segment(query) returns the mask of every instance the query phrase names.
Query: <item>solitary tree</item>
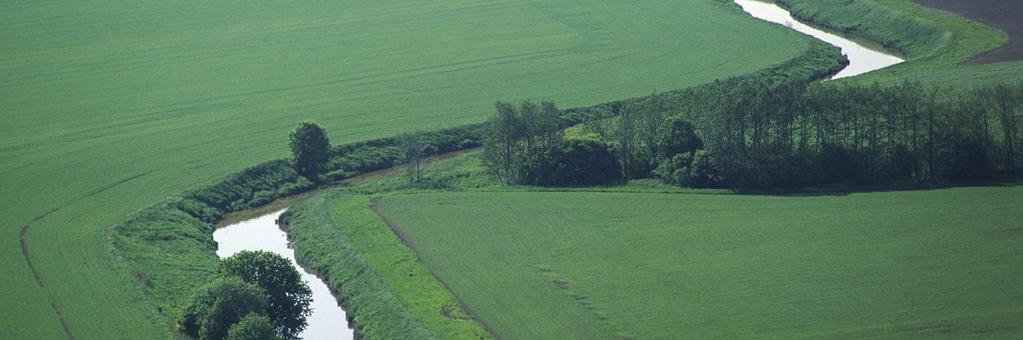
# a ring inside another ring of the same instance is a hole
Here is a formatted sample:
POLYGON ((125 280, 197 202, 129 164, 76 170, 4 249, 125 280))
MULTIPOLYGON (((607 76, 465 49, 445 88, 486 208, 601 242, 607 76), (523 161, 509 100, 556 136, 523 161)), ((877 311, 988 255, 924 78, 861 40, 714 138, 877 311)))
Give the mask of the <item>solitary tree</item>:
POLYGON ((311 291, 302 279, 298 272, 287 259, 273 253, 262 251, 242 251, 222 261, 220 269, 220 273, 226 276, 238 276, 246 282, 255 284, 267 292, 267 314, 278 333, 286 339, 296 339, 298 335, 306 326, 306 318, 311 312, 309 305, 311 301, 311 291))
POLYGON ((330 143, 328 138, 324 129, 316 123, 312 121, 307 120, 301 122, 290 134, 290 147, 292 151, 295 169, 302 175, 312 180, 316 180, 318 176, 325 171, 329 160, 330 143))

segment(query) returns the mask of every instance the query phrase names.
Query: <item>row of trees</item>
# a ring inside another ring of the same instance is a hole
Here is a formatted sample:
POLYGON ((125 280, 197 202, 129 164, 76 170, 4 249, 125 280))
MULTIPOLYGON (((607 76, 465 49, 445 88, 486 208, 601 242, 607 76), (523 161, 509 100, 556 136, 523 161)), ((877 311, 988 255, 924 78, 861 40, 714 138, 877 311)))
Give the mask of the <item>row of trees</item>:
POLYGON ((722 179, 732 187, 768 187, 803 186, 827 183, 877 183, 891 181, 978 181, 1016 177, 1019 172, 1019 121, 1023 112, 1023 86, 996 85, 972 90, 925 88, 918 84, 906 83, 893 87, 794 83, 773 83, 752 80, 741 82, 725 91, 712 96, 695 94, 681 114, 688 119, 695 121, 722 179))
POLYGON ((211 283, 199 288, 178 320, 182 332, 196 339, 207 340, 229 339, 234 340, 254 340, 297 339, 299 334, 306 326, 306 318, 311 312, 312 293, 297 271, 287 259, 273 253, 261 251, 242 251, 222 261, 215 279, 211 283))
MULTIPOLYGON (((582 185, 624 179, 655 177, 673 185, 702 187, 765 188, 841 184, 859 185, 901 181, 982 181, 1018 177, 1022 170, 1020 121, 1023 117, 1023 85, 994 85, 976 89, 926 88, 914 82, 885 87, 880 86, 820 84, 776 78, 750 78, 725 81, 667 95, 654 94, 642 100, 612 103, 582 126, 582 131, 597 138, 583 138, 591 150, 583 154, 596 157, 598 149, 608 152, 610 160, 574 164, 577 160, 587 158, 565 152, 564 125, 556 108, 552 103, 512 105, 500 102, 486 133, 484 157, 488 171, 508 183, 535 185, 582 185), (603 170, 609 164, 618 164, 618 176, 604 175, 603 170)), ((569 150, 585 149, 576 142, 569 150)))

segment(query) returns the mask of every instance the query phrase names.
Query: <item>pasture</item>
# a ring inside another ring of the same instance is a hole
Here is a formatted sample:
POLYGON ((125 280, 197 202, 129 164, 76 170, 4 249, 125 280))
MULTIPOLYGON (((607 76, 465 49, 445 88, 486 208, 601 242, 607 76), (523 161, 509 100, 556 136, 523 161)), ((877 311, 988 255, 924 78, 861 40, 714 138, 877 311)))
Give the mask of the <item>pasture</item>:
POLYGON ((769 196, 620 192, 445 192, 384 195, 378 209, 418 253, 425 266, 446 282, 450 290, 502 338, 739 338, 762 337, 799 338, 893 337, 958 338, 980 336, 997 338, 1018 335, 1023 324, 1023 267, 1019 266, 1023 245, 1023 186, 1004 186, 911 191, 798 196, 769 196))
POLYGON ((149 204, 259 162, 286 156, 288 132, 300 119, 314 118, 327 128, 335 144, 482 120, 496 99, 547 98, 565 106, 587 105, 693 85, 778 64, 804 51, 809 39, 745 16, 730 3, 705 0, 604 2, 598 1, 447 1, 318 1, 295 3, 262 1, 20 2, 7 4, 0 16, 0 120, 0 189, 0 276, 5 278, 0 293, 0 338, 163 338, 173 327, 142 295, 128 272, 117 263, 109 244, 109 226, 149 204))

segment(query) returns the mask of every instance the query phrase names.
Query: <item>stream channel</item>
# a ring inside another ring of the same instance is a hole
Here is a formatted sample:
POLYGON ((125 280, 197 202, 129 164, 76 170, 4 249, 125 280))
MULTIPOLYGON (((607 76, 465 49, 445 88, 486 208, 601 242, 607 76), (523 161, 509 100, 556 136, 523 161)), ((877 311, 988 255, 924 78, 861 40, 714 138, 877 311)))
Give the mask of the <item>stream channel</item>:
MULTIPOLYGON (((298 265, 294 251, 290 246, 287 235, 275 222, 284 210, 278 210, 268 214, 228 225, 217 229, 214 233, 214 240, 218 242, 217 256, 224 258, 242 250, 262 250, 274 252, 289 259, 298 270, 313 292, 312 313, 308 318, 308 326, 300 336, 305 340, 354 339, 353 331, 348 326, 345 312, 340 307, 324 282, 298 265)), ((849 60, 850 64, 831 78, 836 79, 854 76, 900 63, 904 60, 894 55, 865 46, 855 41, 804 24, 794 19, 787 10, 772 3, 754 0, 734 0, 746 12, 759 19, 780 24, 839 47, 849 60)))

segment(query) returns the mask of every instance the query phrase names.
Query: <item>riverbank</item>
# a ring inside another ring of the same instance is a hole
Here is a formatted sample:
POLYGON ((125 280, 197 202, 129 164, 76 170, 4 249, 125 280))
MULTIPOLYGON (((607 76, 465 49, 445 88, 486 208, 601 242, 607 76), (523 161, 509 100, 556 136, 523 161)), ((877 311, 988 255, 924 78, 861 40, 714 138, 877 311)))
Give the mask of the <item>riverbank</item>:
POLYGON ((1001 31, 950 13, 923 7, 910 0, 864 0, 849 2, 805 0, 775 0, 790 11, 795 18, 845 34, 877 42, 887 48, 900 51, 906 57, 907 62, 876 72, 848 80, 865 84, 873 83, 894 84, 906 81, 917 81, 925 84, 969 88, 1023 79, 1023 61, 1013 61, 984 64, 964 64, 976 57, 1001 46, 1007 41, 1006 35, 1001 31))
POLYGON ((951 12, 985 24, 1003 31, 1007 36, 1007 41, 1002 45, 994 49, 979 55, 966 62, 972 64, 984 64, 1023 59, 1023 2, 1014 0, 972 0, 968 1, 952 0, 913 0, 918 4, 928 7, 951 12))

